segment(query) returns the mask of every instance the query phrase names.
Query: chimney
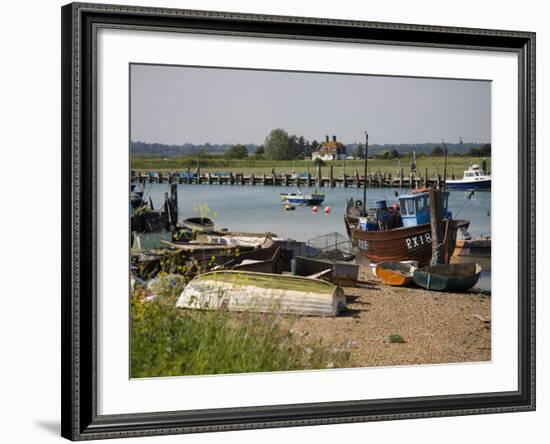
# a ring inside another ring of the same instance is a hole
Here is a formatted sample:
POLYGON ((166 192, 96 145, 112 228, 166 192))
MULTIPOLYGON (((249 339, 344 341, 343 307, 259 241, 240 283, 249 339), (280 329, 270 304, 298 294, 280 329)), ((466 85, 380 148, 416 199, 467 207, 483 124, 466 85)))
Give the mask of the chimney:
POLYGON ((337 142, 335 141, 337 140, 335 135, 333 135, 332 138, 333 138, 333 142, 337 142))
POLYGON ((330 136, 326 135, 326 142, 329 142, 329 137, 330 136))

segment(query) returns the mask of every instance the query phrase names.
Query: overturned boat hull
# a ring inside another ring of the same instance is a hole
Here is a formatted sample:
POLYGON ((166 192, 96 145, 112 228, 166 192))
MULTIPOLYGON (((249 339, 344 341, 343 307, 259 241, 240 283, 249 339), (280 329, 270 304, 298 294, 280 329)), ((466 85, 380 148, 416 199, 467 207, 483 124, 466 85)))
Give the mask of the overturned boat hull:
POLYGON ((385 284, 393 286, 410 286, 413 282, 413 274, 415 267, 417 267, 419 263, 412 261, 407 261, 405 262, 384 262, 376 265, 376 271, 375 275, 382 280, 385 284))
POLYGON ((438 264, 421 268, 414 271, 413 276, 413 280, 419 286, 428 290, 443 291, 465 291, 475 286, 478 281, 482 270, 480 264, 438 264))
POLYGON ((327 282, 308 278, 241 271, 216 271, 197 276, 188 284, 178 299, 176 305, 180 308, 209 310, 226 309, 230 311, 264 312, 313 316, 335 316, 346 309, 345 296, 342 289, 327 282))

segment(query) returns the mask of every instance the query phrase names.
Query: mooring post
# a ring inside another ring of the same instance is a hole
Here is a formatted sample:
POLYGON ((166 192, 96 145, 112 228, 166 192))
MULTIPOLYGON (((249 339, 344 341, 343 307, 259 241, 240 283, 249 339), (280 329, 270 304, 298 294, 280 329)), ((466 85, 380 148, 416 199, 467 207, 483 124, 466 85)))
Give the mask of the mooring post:
POLYGON ((321 165, 322 164, 318 163, 317 168, 317 175, 316 180, 317 182, 317 186, 320 187, 322 186, 322 175, 321 177, 322 172, 321 165))
POLYGON ((251 173, 250 179, 250 183, 251 185, 255 185, 255 177, 253 173, 251 173))
POLYGON ((444 263, 443 229, 442 211, 441 204, 441 191, 431 188, 429 193, 430 207, 430 216, 431 232, 432 250, 431 265, 434 265, 444 263))
POLYGON ((426 187, 428 186, 428 168, 425 168, 425 173, 423 186, 426 187))
POLYGON ((403 188, 403 168, 401 168, 400 171, 399 188, 403 188))
POLYGON ((334 187, 334 182, 333 169, 333 165, 331 162, 329 169, 329 183, 330 187, 334 187))
POLYGON ((343 175, 343 187, 346 188, 348 187, 347 176, 347 175, 345 172, 343 175))
POLYGON ((174 227, 175 228, 177 224, 178 216, 178 203, 177 184, 173 183, 170 186, 170 195, 171 217, 171 223, 174 227))

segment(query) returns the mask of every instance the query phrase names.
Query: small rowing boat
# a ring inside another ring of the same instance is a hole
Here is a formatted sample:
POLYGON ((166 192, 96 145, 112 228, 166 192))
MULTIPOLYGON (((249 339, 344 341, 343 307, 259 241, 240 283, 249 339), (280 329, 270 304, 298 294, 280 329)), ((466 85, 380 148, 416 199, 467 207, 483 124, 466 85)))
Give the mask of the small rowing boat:
POLYGON ((375 275, 382 280, 385 284, 393 286, 407 286, 413 284, 413 272, 418 266, 418 262, 414 261, 405 261, 401 262, 383 262, 376 265, 376 271, 375 275))
POLYGON ((231 311, 265 312, 274 313, 286 313, 313 316, 335 316, 346 309, 345 295, 341 288, 325 281, 309 278, 242 271, 215 271, 196 276, 184 289, 177 301, 176 306, 180 308, 208 310, 225 309, 231 311))
POLYGON ((413 275, 414 282, 419 286, 428 290, 443 291, 465 291, 471 288, 477 283, 482 270, 480 264, 467 263, 463 264, 441 264, 428 266, 414 270, 413 275))
POLYGON ((209 218, 205 217, 191 217, 193 218, 188 218, 183 221, 183 226, 195 232, 204 233, 211 233, 214 229, 215 226, 214 221, 209 218))

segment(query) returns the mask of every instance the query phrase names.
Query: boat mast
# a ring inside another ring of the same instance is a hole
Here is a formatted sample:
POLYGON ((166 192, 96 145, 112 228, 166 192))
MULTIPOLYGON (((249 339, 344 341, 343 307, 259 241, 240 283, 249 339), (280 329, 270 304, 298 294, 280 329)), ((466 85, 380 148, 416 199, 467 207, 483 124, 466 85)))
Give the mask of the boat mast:
POLYGON ((367 205, 366 199, 367 189, 367 178, 368 150, 368 135, 367 131, 365 131, 366 143, 365 142, 364 164, 364 170, 363 203, 363 217, 365 217, 367 213, 366 211, 367 205))
POLYGON ((448 154, 447 147, 444 141, 442 141, 442 143, 444 150, 444 157, 445 155, 444 162, 444 168, 443 185, 442 189, 444 192, 446 188, 447 168, 447 158, 448 154))

